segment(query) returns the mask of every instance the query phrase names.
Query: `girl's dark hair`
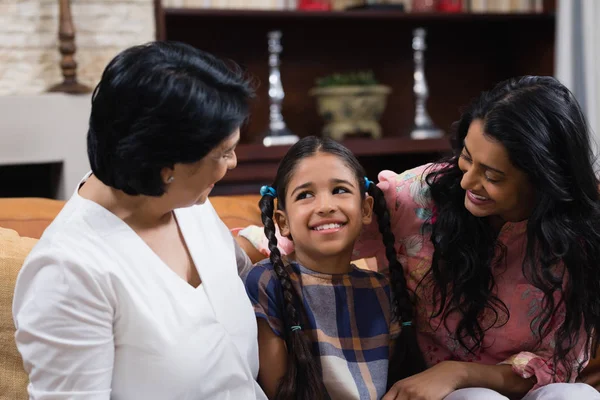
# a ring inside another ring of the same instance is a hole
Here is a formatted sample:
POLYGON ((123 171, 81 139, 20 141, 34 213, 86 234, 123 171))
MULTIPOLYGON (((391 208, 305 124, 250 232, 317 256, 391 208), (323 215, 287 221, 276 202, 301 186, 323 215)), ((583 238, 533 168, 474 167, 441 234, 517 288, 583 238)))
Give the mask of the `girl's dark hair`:
POLYGON ((239 67, 232 63, 228 65, 212 55, 182 43, 174 42, 153 42, 132 47, 121 52, 108 64, 93 94, 87 141, 88 155, 92 170, 95 176, 107 185, 131 195, 161 196, 165 189, 160 173, 163 168, 172 168, 177 163, 192 163, 200 160, 244 123, 249 113, 249 100, 253 95, 253 89, 239 67))
POLYGON ((594 160, 586 121, 578 104, 569 90, 553 78, 527 76, 503 82, 474 101, 455 125, 454 155, 441 163, 442 168, 429 173, 426 178, 437 210, 437 219, 433 225, 431 239, 435 249, 429 277, 433 283, 435 317, 442 315, 444 320, 450 312, 458 312, 462 316, 456 330, 457 341, 471 353, 482 345, 485 332, 499 322, 501 314, 509 318, 509 308, 492 292, 495 285, 493 270, 503 258, 495 259, 495 250, 499 249, 503 257, 507 251, 498 241, 486 218, 474 217, 464 206, 465 191, 460 186, 462 175, 458 162, 464 139, 473 120, 481 120, 484 125, 484 134, 505 146, 512 165, 526 173, 535 193, 535 204, 527 223, 527 244, 522 270, 527 280, 544 294, 539 315, 532 317, 531 328, 538 338, 538 347, 553 328, 558 328, 554 336, 556 346, 551 368, 555 375, 558 362, 563 362, 569 379, 576 365, 578 374, 584 365, 568 355, 578 344, 582 328, 587 334, 585 348, 597 341, 600 329, 600 216, 598 181, 593 168, 594 160), (485 310, 491 310, 496 316, 496 323, 482 326, 480 318, 485 310), (565 308, 564 321, 559 327, 553 326, 553 317, 561 307, 565 308), (564 270, 556 269, 563 263, 564 270))
MULTIPOLYGON (((292 330, 292 326, 302 326, 302 306, 293 289, 289 274, 278 249, 273 218, 274 210, 274 197, 265 194, 259 202, 265 234, 269 241, 270 259, 281 284, 285 306, 284 311, 284 336, 288 352, 288 368, 278 387, 276 399, 285 400, 293 399, 306 400, 316 400, 326 398, 321 372, 320 365, 313 355, 309 339, 302 330, 292 330)), ((272 187, 277 191, 277 208, 285 211, 285 198, 288 185, 299 162, 318 153, 328 153, 337 156, 354 172, 363 198, 367 191, 364 179, 365 171, 353 154, 348 149, 332 139, 310 136, 302 139, 290 148, 280 164, 272 187)), ((375 184, 370 184, 367 192, 375 198, 374 208, 383 238, 390 267, 392 292, 394 301, 393 308, 401 322, 413 321, 413 309, 412 298, 408 290, 402 267, 397 259, 394 244, 395 240, 390 227, 390 217, 383 194, 375 184)), ((425 364, 417 343, 415 329, 412 325, 403 326, 401 334, 396 343, 394 354, 390 361, 389 384, 425 369, 425 364)))

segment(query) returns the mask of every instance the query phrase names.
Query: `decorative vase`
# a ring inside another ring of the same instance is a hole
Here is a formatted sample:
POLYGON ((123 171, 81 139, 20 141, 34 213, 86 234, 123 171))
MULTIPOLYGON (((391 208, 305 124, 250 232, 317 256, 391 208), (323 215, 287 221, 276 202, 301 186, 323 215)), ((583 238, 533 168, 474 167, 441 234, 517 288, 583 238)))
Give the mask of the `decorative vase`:
POLYGON ((359 134, 366 134, 376 139, 382 136, 379 121, 385 109, 388 95, 392 92, 390 88, 384 85, 351 85, 345 86, 316 87, 310 90, 309 94, 316 97, 318 111, 325 123, 322 134, 339 141, 348 136, 359 134))

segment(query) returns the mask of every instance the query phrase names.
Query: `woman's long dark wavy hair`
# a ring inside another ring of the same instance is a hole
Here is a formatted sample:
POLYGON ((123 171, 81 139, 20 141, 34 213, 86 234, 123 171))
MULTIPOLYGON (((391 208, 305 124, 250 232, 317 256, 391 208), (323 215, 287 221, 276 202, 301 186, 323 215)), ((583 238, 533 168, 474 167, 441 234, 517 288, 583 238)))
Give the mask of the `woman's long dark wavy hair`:
POLYGON ((443 316, 444 321, 449 313, 458 311, 462 316, 456 330, 456 338, 464 348, 472 352, 481 346, 488 326, 482 326, 480 318, 485 310, 492 310, 498 323, 501 313, 509 318, 509 311, 505 304, 492 293, 495 284, 493 272, 495 250, 506 253, 486 219, 473 216, 464 206, 465 193, 460 184, 463 174, 457 165, 469 127, 475 119, 484 123, 484 134, 504 146, 513 165, 527 175, 536 197, 533 210, 527 221, 527 246, 522 270, 528 281, 544 293, 540 314, 533 318, 531 328, 538 338, 538 347, 554 327, 552 317, 560 308, 565 307, 564 321, 555 334, 555 354, 550 367, 556 376, 556 366, 560 361, 565 366, 568 379, 583 368, 569 353, 578 343, 582 328, 587 334, 585 348, 597 342, 600 325, 600 209, 598 183, 586 120, 572 93, 554 78, 526 76, 503 82, 474 101, 455 125, 454 154, 441 169, 429 172, 426 178, 438 213, 430 235, 435 249, 429 277, 433 284, 435 311, 433 317, 443 316), (556 271, 562 262, 565 271, 556 271))
MULTIPOLYGON (((274 197, 265 194, 259 202, 265 234, 269 241, 270 259, 281 284, 285 306, 284 311, 284 338, 287 346, 288 362, 286 373, 279 384, 275 398, 281 400, 297 399, 302 400, 317 400, 327 398, 318 361, 311 351, 311 344, 303 330, 292 330, 292 326, 303 326, 301 304, 295 294, 287 268, 278 249, 273 218, 274 210, 274 197)), ((337 156, 354 172, 363 197, 367 192, 374 197, 374 209, 385 246, 389 265, 394 303, 392 307, 400 321, 413 321, 413 310, 412 297, 408 290, 402 267, 397 259, 394 244, 395 240, 390 228, 390 217, 383 194, 375 184, 370 184, 368 190, 364 180, 365 172, 355 156, 345 147, 331 139, 311 136, 302 139, 292 146, 281 162, 273 186, 277 193, 277 208, 284 211, 287 187, 299 162, 318 153, 328 153, 337 156)), ((391 358, 388 386, 400 379, 412 375, 425 369, 425 364, 417 343, 414 326, 410 325, 402 328, 401 334, 396 343, 394 354, 391 358)))

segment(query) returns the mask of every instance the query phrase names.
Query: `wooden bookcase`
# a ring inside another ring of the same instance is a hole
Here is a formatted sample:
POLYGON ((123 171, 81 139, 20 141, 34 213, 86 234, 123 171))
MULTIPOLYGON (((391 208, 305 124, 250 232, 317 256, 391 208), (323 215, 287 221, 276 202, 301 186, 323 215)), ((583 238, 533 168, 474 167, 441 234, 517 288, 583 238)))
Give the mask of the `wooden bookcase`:
POLYGON ((238 151, 238 168, 230 172, 215 190, 216 194, 256 192, 261 184, 270 182, 274 169, 287 148, 264 148, 259 143, 268 124, 268 56, 266 35, 269 30, 278 29, 282 31, 281 75, 286 95, 283 106, 284 117, 290 129, 300 136, 320 135, 322 122, 316 111, 315 100, 308 93, 316 78, 336 72, 372 70, 379 81, 393 89, 381 120, 384 140, 356 139, 347 142, 375 180, 377 169, 385 168, 399 171, 432 160, 450 151, 447 139, 419 142, 408 139, 414 117, 412 31, 416 27, 427 28, 426 75, 430 91, 427 107, 435 123, 447 132, 460 115, 461 107, 467 105, 472 98, 501 80, 518 75, 552 75, 554 70, 555 16, 553 8, 541 14, 416 14, 389 11, 354 11, 332 12, 297 11, 267 11, 163 8, 156 0, 157 39, 181 41, 237 62, 258 81, 257 98, 253 103, 251 119, 242 132, 242 142, 238 151))

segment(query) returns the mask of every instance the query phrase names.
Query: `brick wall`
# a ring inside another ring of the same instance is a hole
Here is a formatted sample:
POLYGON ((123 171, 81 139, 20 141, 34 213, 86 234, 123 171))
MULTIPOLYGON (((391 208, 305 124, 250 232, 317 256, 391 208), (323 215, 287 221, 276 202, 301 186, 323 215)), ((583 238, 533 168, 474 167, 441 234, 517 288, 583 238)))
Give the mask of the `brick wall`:
MULTIPOLYGON (((0 95, 31 94, 44 92, 48 87, 61 82, 62 77, 59 65, 60 57, 58 50, 58 0, 0 0, 0 95)), ((132 45, 143 43, 155 39, 155 25, 152 0, 71 0, 72 12, 76 33, 78 76, 80 82, 93 87, 98 81, 105 66, 119 51, 132 45)))

